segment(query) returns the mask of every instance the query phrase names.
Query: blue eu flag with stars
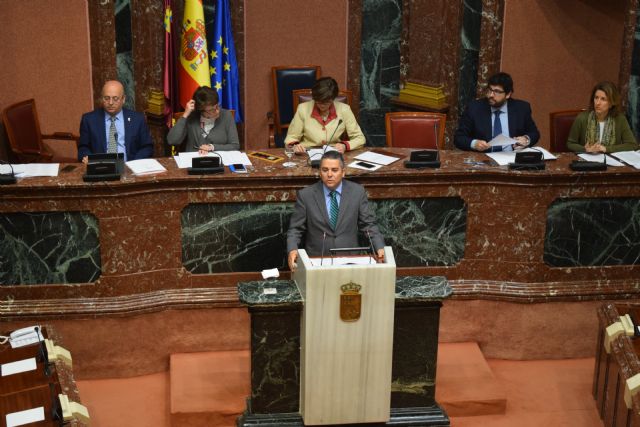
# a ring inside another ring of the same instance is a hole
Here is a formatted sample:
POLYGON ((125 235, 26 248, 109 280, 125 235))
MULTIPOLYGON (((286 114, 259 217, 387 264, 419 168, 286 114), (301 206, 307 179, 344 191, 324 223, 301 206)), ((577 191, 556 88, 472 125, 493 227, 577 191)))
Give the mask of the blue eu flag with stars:
POLYGON ((209 56, 209 71, 211 79, 211 87, 217 91, 222 108, 235 110, 235 118, 236 122, 243 122, 242 115, 239 92, 239 76, 234 43, 233 39, 230 13, 229 6, 229 0, 216 0, 215 13, 215 19, 213 32, 207 31, 207 34, 213 34, 208 38, 209 56))

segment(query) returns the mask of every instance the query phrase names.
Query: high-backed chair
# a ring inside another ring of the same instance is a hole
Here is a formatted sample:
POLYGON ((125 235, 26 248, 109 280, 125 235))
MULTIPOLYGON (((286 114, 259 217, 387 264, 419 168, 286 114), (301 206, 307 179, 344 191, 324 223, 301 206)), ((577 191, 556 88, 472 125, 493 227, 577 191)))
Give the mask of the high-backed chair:
POLYGON ((392 112, 385 115, 386 135, 387 145, 392 147, 431 149, 443 149, 446 118, 446 114, 427 112, 392 112))
POLYGON ((79 137, 70 133, 58 132, 51 134, 41 134, 34 98, 8 106, 3 110, 2 116, 9 142, 10 148, 19 163, 48 162, 77 162, 77 145, 79 137), (55 144, 49 141, 56 141, 55 144))
POLYGON ((569 151, 566 145, 571 128, 578 114, 586 110, 582 109, 578 109, 574 110, 565 110, 553 112, 550 113, 550 152, 565 152, 569 151))
POLYGON ((272 67, 272 82, 274 102, 274 107, 272 111, 267 114, 269 122, 269 147, 282 146, 286 132, 295 112, 293 105, 292 91, 298 89, 310 89, 321 74, 321 70, 320 66, 314 65, 304 65, 300 66, 278 66, 272 67))
MULTIPOLYGON (((294 115, 297 110, 298 104, 312 100, 312 96, 311 89, 298 89, 292 91, 293 109, 294 115)), ((338 96, 336 97, 336 101, 341 102, 347 104, 351 106, 353 97, 352 91, 347 89, 343 90, 339 90, 338 96)))

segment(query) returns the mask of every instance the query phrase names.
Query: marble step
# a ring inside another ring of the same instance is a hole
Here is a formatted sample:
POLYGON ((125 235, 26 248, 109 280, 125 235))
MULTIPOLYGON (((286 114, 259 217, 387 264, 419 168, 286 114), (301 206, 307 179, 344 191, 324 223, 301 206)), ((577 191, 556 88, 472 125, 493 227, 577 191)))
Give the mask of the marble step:
POLYGON ((235 426, 236 418, 245 410, 245 399, 250 395, 250 354, 247 349, 237 351, 224 351, 172 354, 170 358, 170 370, 169 374, 170 382, 170 418, 172 427, 229 426, 235 426))
POLYGON ((485 415, 505 414, 507 398, 505 390, 493 374, 476 342, 466 342, 464 343, 440 343, 438 350, 436 393, 436 401, 451 417, 465 417, 485 415))

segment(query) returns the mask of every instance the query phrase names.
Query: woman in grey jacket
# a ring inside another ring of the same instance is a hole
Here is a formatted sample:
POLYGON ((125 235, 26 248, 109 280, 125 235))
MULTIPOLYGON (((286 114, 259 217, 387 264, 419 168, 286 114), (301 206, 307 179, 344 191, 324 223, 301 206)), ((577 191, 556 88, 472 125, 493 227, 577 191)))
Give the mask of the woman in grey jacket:
POLYGON ((214 151, 228 151, 240 149, 239 140, 233 115, 231 111, 220 108, 218 95, 216 91, 211 88, 203 86, 196 89, 191 100, 187 104, 183 115, 170 130, 167 136, 168 145, 180 145, 186 137, 187 141, 185 151, 198 151, 202 154, 214 151))

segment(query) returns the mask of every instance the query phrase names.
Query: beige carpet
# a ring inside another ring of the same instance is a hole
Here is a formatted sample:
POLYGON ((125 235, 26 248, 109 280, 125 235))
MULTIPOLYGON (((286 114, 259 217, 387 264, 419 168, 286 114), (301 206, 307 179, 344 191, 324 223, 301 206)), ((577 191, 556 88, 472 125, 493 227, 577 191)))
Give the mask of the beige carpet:
MULTIPOLYGON (((560 427, 565 426, 602 427, 591 393, 591 386, 594 362, 593 358, 563 360, 523 361, 489 360, 480 364, 473 355, 475 345, 464 344, 442 344, 438 366, 437 398, 454 413, 467 416, 451 416, 451 425, 455 427, 485 426, 508 427, 527 427, 531 426, 560 427), (461 396, 454 391, 464 383, 465 376, 473 389, 461 396), (483 390, 476 385, 483 382, 492 383, 483 390), (467 408, 459 404, 464 401, 471 402, 467 408), (494 415, 469 416, 478 413, 494 415)), ((171 401, 175 405, 179 399, 171 395, 171 378, 175 378, 173 394, 182 393, 188 383, 175 367, 173 372, 124 379, 78 381, 83 403, 89 407, 93 427, 119 427, 123 425, 123 415, 127 425, 142 427, 171 427, 171 401)), ((239 375, 238 369, 248 369, 245 352, 239 352, 240 363, 229 363, 231 375, 222 375, 224 361, 230 357, 229 352, 220 352, 220 363, 212 368, 223 381, 221 392, 228 394, 217 415, 215 409, 206 415, 211 425, 234 426, 235 415, 229 413, 229 408, 244 408, 245 393, 241 390, 248 390, 249 374, 239 375), (239 383, 231 387, 229 382, 232 377, 239 383)), ((175 355, 172 365, 185 369, 191 357, 194 365, 201 365, 211 354, 194 353, 175 355)), ((208 382, 206 373, 194 380, 194 388, 203 387, 202 378, 208 382)), ((181 420, 193 426, 200 424, 186 416, 181 420)), ((203 395, 215 395, 216 391, 207 390, 203 395)), ((192 367, 184 370, 193 372, 199 371, 192 367)), ((180 419, 173 413, 174 423, 180 419)), ((189 398, 194 401, 196 395, 191 394, 189 398)))

